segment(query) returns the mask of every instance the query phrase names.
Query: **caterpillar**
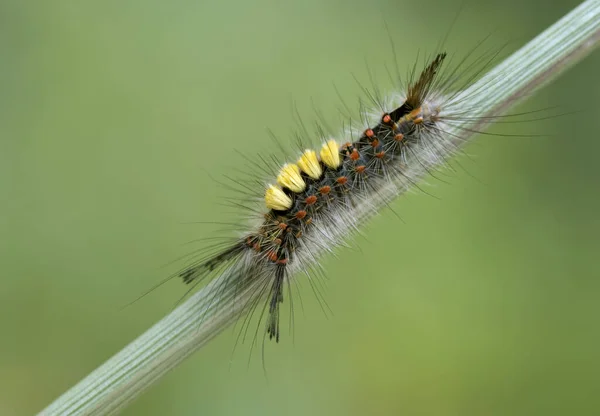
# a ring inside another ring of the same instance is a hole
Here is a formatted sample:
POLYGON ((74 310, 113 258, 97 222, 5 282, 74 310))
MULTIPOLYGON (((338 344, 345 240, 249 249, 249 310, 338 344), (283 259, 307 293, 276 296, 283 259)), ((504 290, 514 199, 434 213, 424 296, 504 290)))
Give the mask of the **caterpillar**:
MULTIPOLYGON (((457 96, 448 93, 448 88, 458 79, 453 72, 446 78, 440 76, 442 68, 448 58, 444 51, 435 55, 415 79, 408 84, 404 94, 396 94, 385 102, 375 95, 370 96, 383 109, 376 115, 363 114, 363 128, 345 132, 344 137, 324 137, 320 148, 303 148, 295 159, 282 164, 277 173, 264 188, 261 219, 256 226, 241 236, 212 247, 210 254, 199 259, 178 273, 184 282, 193 288, 207 277, 228 270, 234 284, 241 288, 253 285, 258 294, 257 299, 266 299, 266 335, 277 342, 280 338, 280 309, 284 299, 285 287, 296 270, 314 271, 319 255, 340 244, 347 230, 358 229, 358 219, 347 213, 359 205, 376 212, 377 206, 371 200, 380 197, 383 188, 393 186, 393 194, 398 194, 416 185, 412 165, 427 169, 443 164, 444 159, 457 151, 456 136, 447 131, 453 120, 469 116, 451 111, 457 96)), ((258 306, 255 302, 244 306, 250 308, 258 306)))

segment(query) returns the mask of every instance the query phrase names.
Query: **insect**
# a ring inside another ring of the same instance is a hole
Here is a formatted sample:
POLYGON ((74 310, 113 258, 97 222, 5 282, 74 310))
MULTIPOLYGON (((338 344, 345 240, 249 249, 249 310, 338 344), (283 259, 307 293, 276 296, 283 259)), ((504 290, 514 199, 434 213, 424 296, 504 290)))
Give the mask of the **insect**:
MULTIPOLYGON (((341 230, 356 229, 360 219, 349 213, 358 208, 375 211, 374 199, 380 198, 384 188, 394 187, 393 194, 398 194, 414 185, 414 164, 424 169, 441 164, 443 159, 457 150, 456 136, 447 133, 448 127, 458 115, 452 113, 452 95, 448 95, 447 89, 455 80, 452 76, 445 78, 439 76, 448 54, 442 52, 435 55, 407 87, 404 94, 392 97, 373 121, 366 115, 361 130, 347 132, 347 139, 324 137, 321 146, 315 149, 302 149, 296 159, 281 165, 277 174, 265 188, 262 199, 263 213, 258 225, 242 236, 216 246, 210 254, 199 259, 179 273, 184 282, 193 287, 208 277, 227 270, 231 276, 230 280, 240 289, 251 285, 257 294, 256 299, 266 299, 266 336, 278 342, 280 338, 280 310, 294 270, 311 270, 320 254, 341 243, 341 230)), ((244 306, 250 308, 258 306, 255 302, 244 306)), ((372 96, 374 102, 382 102, 378 97, 372 96)))

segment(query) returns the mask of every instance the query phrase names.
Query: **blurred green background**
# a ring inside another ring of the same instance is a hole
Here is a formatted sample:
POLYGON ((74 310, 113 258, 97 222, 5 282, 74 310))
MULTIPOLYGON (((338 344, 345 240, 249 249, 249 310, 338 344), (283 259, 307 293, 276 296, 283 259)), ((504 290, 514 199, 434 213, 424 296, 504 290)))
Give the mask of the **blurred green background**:
MULTIPOLYGON (((0 209, 2 282, 0 296, 0 415, 33 415, 171 310, 186 288, 175 280, 126 309, 120 308, 179 266, 160 267, 196 247, 182 244, 215 230, 186 222, 231 220, 218 204, 223 194, 215 180, 245 162, 239 153, 252 155, 270 149, 269 127, 283 141, 291 138, 294 104, 307 124, 316 120, 311 102, 336 126, 340 102, 332 83, 351 106, 361 94, 351 74, 370 86, 367 65, 377 73, 383 90, 391 88, 383 64, 394 64, 383 21, 387 21, 405 71, 412 66, 418 51, 431 53, 446 34, 462 1, 306 1, 302 2, 130 1, 10 1, 0 3, 0 209)), ((165 377, 123 413, 129 415, 588 415, 600 413, 600 226, 599 53, 594 54, 513 112, 558 106, 566 116, 518 124, 500 124, 491 131, 498 134, 544 135, 539 137, 482 136, 466 149, 471 156, 460 158, 445 183, 430 178, 427 190, 438 198, 417 192, 399 199, 393 207, 403 221, 388 212, 369 223, 355 250, 340 249, 338 258, 323 259, 328 275, 326 299, 335 316, 326 319, 307 283, 300 288, 305 312, 297 308, 294 340, 284 324, 282 343, 266 345, 266 379, 257 352, 249 359, 249 344, 233 348, 237 331, 228 330, 165 377)), ((449 37, 447 50, 464 54, 491 33, 487 48, 507 43, 506 52, 516 49, 577 5, 578 1, 467 1, 449 37)))

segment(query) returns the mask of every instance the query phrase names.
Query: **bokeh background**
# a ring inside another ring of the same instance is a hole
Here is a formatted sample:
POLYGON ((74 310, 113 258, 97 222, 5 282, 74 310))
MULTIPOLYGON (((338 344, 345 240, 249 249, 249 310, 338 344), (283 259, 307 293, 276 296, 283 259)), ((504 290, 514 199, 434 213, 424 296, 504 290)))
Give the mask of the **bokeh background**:
MULTIPOLYGON (((354 106, 361 92, 352 75, 369 86, 368 67, 379 75, 382 90, 391 88, 383 64, 394 64, 384 21, 395 42, 402 71, 412 67, 418 52, 432 52, 446 35, 462 3, 455 0, 251 2, 183 1, 3 1, 0 5, 0 255, 2 270, 0 295, 0 415, 34 414, 170 311, 186 288, 174 281, 127 308, 122 307, 179 266, 160 267, 196 247, 183 244, 216 231, 190 222, 230 220, 220 206, 224 193, 215 181, 244 162, 243 154, 269 153, 269 128, 284 142, 291 138, 294 105, 308 124, 316 120, 313 103, 325 119, 339 124, 337 87, 346 102, 354 106)), ((229 329, 170 373, 123 413, 127 415, 591 415, 600 413, 600 192, 600 139, 600 58, 597 52, 514 111, 529 111, 555 106, 567 116, 493 127, 494 136, 478 137, 443 182, 430 179, 426 190, 437 198, 416 191, 392 204, 402 221, 388 211, 366 226, 355 250, 339 249, 337 258, 323 259, 328 275, 326 299, 334 315, 326 319, 307 283, 300 288, 305 311, 297 310, 293 339, 286 328, 280 345, 266 345, 266 378, 259 355, 244 344, 232 351, 237 332, 229 329), (506 137, 510 134, 541 137, 506 137)), ((484 47, 515 50, 579 3, 571 0, 491 1, 465 3, 447 41, 449 51, 463 53, 490 34, 484 47)))

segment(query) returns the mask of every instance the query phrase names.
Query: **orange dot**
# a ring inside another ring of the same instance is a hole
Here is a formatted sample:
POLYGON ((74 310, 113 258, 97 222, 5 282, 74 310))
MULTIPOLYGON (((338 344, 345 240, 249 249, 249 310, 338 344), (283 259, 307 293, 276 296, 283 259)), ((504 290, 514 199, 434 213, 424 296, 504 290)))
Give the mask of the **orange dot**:
POLYGON ((379 140, 376 138, 372 140, 370 144, 371 144, 372 147, 377 147, 379 144, 379 140))
POLYGON ((313 195, 312 195, 305 199, 305 203, 308 205, 312 205, 317 202, 317 196, 313 195))
POLYGON ((366 137, 370 138, 374 137, 374 133, 372 129, 366 129, 364 133, 366 137))
POLYGON ((326 195, 326 194, 330 193, 331 189, 331 187, 327 185, 320 188, 319 191, 322 195, 326 195))
POLYGON ((287 224, 282 222, 278 224, 278 226, 281 230, 285 230, 287 228, 287 224))
POLYGON ((274 262, 278 260, 278 257, 276 252, 274 251, 269 251, 268 253, 267 251, 267 256, 270 260, 274 262))
POLYGON ((385 151, 382 151, 377 153, 376 152, 375 156, 380 159, 384 157, 385 153, 385 151))
POLYGON ((336 182, 341 185, 342 185, 346 184, 348 180, 347 177, 343 176, 336 178, 336 182))
POLYGON ((423 123, 424 120, 422 116, 421 116, 419 117, 418 117, 413 120, 414 124, 418 124, 416 125, 423 123))
POLYGON ((389 114, 385 114, 382 119, 382 122, 386 124, 390 124, 391 122, 391 118, 389 114))
POLYGON ((304 219, 307 214, 308 213, 304 210, 299 210, 295 215, 296 219, 300 219, 298 220, 304 219))
POLYGON ((400 134, 395 135, 394 139, 399 142, 403 140, 404 139, 404 135, 402 133, 398 133, 400 134))
POLYGON ((358 173, 363 173, 365 171, 366 167, 365 165, 360 165, 355 168, 355 171, 358 173))
POLYGON ((354 149, 350 155, 350 158, 355 161, 359 159, 360 158, 359 151, 358 153, 357 149, 354 149))

